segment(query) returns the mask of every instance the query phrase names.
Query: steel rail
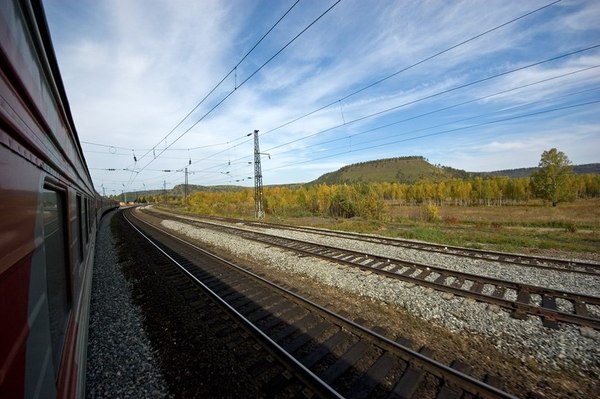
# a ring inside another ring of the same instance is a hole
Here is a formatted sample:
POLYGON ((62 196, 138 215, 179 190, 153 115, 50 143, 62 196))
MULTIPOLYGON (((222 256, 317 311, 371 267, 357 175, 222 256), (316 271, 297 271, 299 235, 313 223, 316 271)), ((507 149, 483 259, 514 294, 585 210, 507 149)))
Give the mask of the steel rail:
POLYGON ((600 319, 590 316, 585 308, 586 304, 600 306, 600 297, 590 296, 571 292, 552 289, 490 277, 446 269, 439 267, 369 254, 361 252, 258 232, 245 229, 183 218, 188 223, 209 226, 219 230, 228 230, 245 238, 258 242, 274 245, 306 255, 317 257, 334 262, 355 267, 390 277, 458 295, 493 304, 512 311, 514 316, 521 317, 525 314, 529 314, 542 317, 546 326, 557 328, 556 322, 564 322, 596 329, 600 329, 600 319), (425 271, 438 273, 445 279, 449 277, 492 285, 501 290, 511 289, 517 292, 517 300, 514 301, 497 296, 484 294, 476 291, 455 287, 438 282, 439 278, 434 281, 425 280, 427 276, 417 277, 410 277, 417 269, 425 271), (390 266, 398 265, 416 270, 407 275, 369 266, 361 263, 367 260, 371 260, 370 264, 390 266), (552 308, 558 298, 572 302, 574 310, 579 314, 568 313, 552 308), (542 307, 530 303, 531 295, 539 295, 542 299, 542 307), (331 256, 330 252, 347 254, 347 256, 331 256))
MULTIPOLYGON (((209 252, 204 249, 165 230, 140 219, 135 219, 186 245, 253 278, 278 290, 286 295, 290 296, 303 303, 318 310, 339 321, 350 326, 364 334, 377 339, 382 346, 401 352, 405 361, 412 365, 446 381, 450 380, 455 384, 466 391, 484 398, 510 398, 515 399, 516 397, 493 386, 487 384, 471 376, 428 357, 412 349, 392 340, 357 323, 337 314, 318 304, 305 298, 246 269, 209 252)), ((171 260, 172 258, 161 249, 171 260)), ((235 311, 240 317, 244 317, 235 311)), ((279 348, 283 349, 275 343, 279 348)), ((208 290, 209 288, 203 285, 208 290)))
POLYGON ((485 260, 528 267, 541 268, 551 270, 593 275, 600 275, 600 264, 588 262, 568 260, 556 258, 536 256, 498 251, 493 251, 417 241, 398 238, 386 237, 368 234, 338 231, 308 226, 296 226, 221 217, 202 217, 206 219, 220 220, 230 223, 241 223, 251 226, 307 232, 341 238, 358 239, 362 241, 418 250, 468 258, 485 260))
MULTIPOLYGON (((124 213, 125 220, 146 240, 156 248, 168 259, 180 269, 214 300, 236 318, 247 329, 260 338, 260 340, 270 348, 270 352, 287 365, 292 365, 300 379, 312 388, 315 388, 316 393, 323 397, 330 398, 343 398, 342 396, 322 380, 258 328, 248 320, 235 309, 215 293, 206 285, 192 274, 182 265, 133 224, 124 213)), ((229 263, 223 259, 218 258, 206 251, 196 248, 204 254, 220 261, 229 263)), ((180 241, 189 244, 182 240, 170 234, 163 231, 163 232, 180 241)), ((151 227, 156 228, 147 223, 136 218, 139 221, 146 224, 151 227)))

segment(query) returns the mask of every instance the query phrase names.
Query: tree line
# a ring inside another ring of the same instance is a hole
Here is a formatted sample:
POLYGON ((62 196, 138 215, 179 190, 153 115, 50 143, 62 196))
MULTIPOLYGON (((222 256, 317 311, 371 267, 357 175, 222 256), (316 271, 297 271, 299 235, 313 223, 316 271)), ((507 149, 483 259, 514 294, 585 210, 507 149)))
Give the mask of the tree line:
MULTIPOLYGON (((372 183, 338 184, 334 185, 322 184, 297 187, 264 187, 264 209, 267 214, 273 216, 327 216, 344 218, 359 217, 374 219, 381 219, 388 205, 413 205, 434 204, 438 206, 473 206, 477 205, 490 206, 505 206, 525 204, 534 199, 541 198, 533 182, 533 178, 518 178, 496 177, 486 178, 476 177, 468 180, 453 179, 437 182, 426 181, 410 184, 393 182, 385 183, 372 183)), ((212 215, 251 215, 254 211, 254 189, 247 189, 234 192, 197 192, 190 195, 187 205, 191 211, 212 215)), ((600 175, 596 174, 569 175, 563 200, 600 197, 600 175)), ((174 197, 172 201, 182 201, 174 197)))
MULTIPOLYGON (((415 183, 385 182, 330 184, 325 183, 288 187, 280 186, 263 188, 264 210, 269 216, 326 216, 346 218, 359 217, 370 219, 381 219, 385 214, 386 207, 408 205, 499 206, 522 205, 534 199, 540 199, 554 206, 561 202, 584 198, 600 197, 600 174, 574 175, 568 159, 565 154, 554 148, 543 153, 537 170, 531 177, 515 178, 497 176, 484 178, 478 177, 467 179, 449 179, 441 181, 423 181, 415 183)), ((202 191, 191 194, 185 206, 191 211, 211 215, 235 215, 240 216, 253 214, 255 205, 253 188, 231 192, 216 192, 202 191)), ((170 202, 181 203, 181 197, 171 197, 170 202)))

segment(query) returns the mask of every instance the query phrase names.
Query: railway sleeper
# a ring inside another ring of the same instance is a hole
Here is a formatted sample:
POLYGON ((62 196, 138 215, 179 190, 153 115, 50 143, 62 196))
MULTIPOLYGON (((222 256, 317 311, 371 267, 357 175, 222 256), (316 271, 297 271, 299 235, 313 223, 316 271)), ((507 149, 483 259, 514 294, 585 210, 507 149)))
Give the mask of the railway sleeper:
POLYGON ((323 372, 320 377, 324 381, 331 384, 355 364, 371 347, 369 344, 362 340, 359 340, 347 351, 323 372))
MULTIPOLYGON (((417 390, 426 375, 425 371, 415 366, 409 365, 396 385, 388 397, 390 399, 404 399, 411 398, 417 390)), ((419 352, 425 356, 432 357, 433 353, 431 349, 423 347, 419 352)))
POLYGON ((341 330, 339 330, 322 344, 318 346, 318 348, 304 356, 300 361, 305 367, 310 368, 319 362, 330 353, 339 345, 351 338, 350 337, 349 334, 341 330))
POLYGON ((388 352, 386 352, 380 356, 362 376, 358 378, 349 390, 345 397, 349 399, 356 399, 368 397, 372 392, 392 369, 397 363, 396 358, 388 352))
POLYGON ((290 353, 294 353, 308 343, 325 333, 329 326, 329 323, 325 322, 322 320, 313 325, 309 330, 303 331, 294 338, 288 342, 283 345, 284 349, 290 353))
MULTIPOLYGON (((463 395, 464 391, 458 387, 451 383, 445 382, 444 383, 440 391, 436 397, 438 399, 460 399, 463 395)), ((462 362, 458 361, 453 361, 450 367, 465 374, 468 374, 470 370, 470 366, 462 362)))

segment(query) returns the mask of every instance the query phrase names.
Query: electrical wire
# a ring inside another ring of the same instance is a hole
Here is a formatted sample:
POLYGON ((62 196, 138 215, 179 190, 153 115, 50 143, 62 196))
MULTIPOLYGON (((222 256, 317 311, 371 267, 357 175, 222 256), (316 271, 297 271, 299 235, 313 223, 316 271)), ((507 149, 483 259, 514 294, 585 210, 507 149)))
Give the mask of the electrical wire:
MULTIPOLYGON (((343 140, 361 135, 419 118, 452 109, 472 103, 481 101, 533 86, 574 75, 580 73, 595 69, 600 67, 600 65, 596 65, 558 75, 498 92, 441 108, 404 119, 365 130, 351 135, 333 139, 326 141, 321 141, 303 148, 305 149, 343 140)), ((400 135, 404 135, 421 131, 428 130, 462 122, 478 118, 490 116, 498 113, 525 107, 526 106, 537 105, 544 102, 553 101, 565 97, 582 94, 588 92, 597 91, 597 88, 588 88, 561 96, 550 98, 546 98, 541 101, 519 105, 490 113, 478 115, 463 119, 450 121, 450 122, 406 132, 400 135)), ((283 155, 296 149, 282 152, 277 152, 274 154, 283 155)), ((250 155, 234 160, 239 161, 250 158, 250 155)), ((354 151, 345 151, 344 154, 354 151)), ((372 140, 378 141, 383 139, 372 140)), ((322 158, 312 159, 317 160, 322 158)))
POLYGON ((141 160, 153 150, 155 150, 158 145, 164 141, 186 120, 190 117, 197 108, 205 102, 208 98, 233 72, 237 70, 237 68, 258 46, 272 31, 292 10, 299 2, 301 0, 296 0, 280 18, 268 30, 240 60, 197 104, 180 120, 170 132, 157 143, 159 143, 141 157, 141 160))
MULTIPOLYGON (((440 108, 396 121, 372 128, 347 136, 324 141, 320 141, 314 144, 303 147, 305 149, 333 142, 345 140, 349 137, 354 137, 396 125, 406 122, 435 114, 441 112, 456 108, 473 103, 478 102, 512 92, 543 83, 562 78, 594 69, 599 68, 600 64, 575 71, 555 76, 538 81, 516 87, 480 97, 448 106, 440 108)), ((591 91, 598 90, 597 88, 589 88, 584 90, 569 94, 569 95, 580 94, 591 91)), ((276 154, 284 154, 290 151, 285 151, 283 152, 276 152, 276 154)), ((556 98, 551 98, 549 99, 545 99, 544 101, 556 100, 556 98)), ((519 105, 517 107, 521 107, 524 105, 519 105)), ((459 122, 460 121, 455 121, 452 123, 459 122)), ((482 117, 480 115, 476 117, 482 117)))
MULTIPOLYGON (((479 83, 508 74, 555 60, 599 47, 600 45, 596 45, 542 61, 485 78, 478 80, 446 90, 409 102, 368 115, 348 122, 344 120, 344 124, 336 126, 293 141, 288 142, 266 150, 269 151, 294 143, 337 128, 369 118, 381 115, 388 112, 422 101, 479 83)), ((559 0, 535 10, 480 34, 420 61, 410 66, 378 80, 335 101, 318 109, 268 131, 262 134, 267 134, 279 129, 333 105, 337 104, 341 105, 341 101, 346 99, 385 81, 407 70, 423 63, 457 47, 476 39, 484 35, 541 10, 560 2, 559 0)), ((346 151, 339 154, 339 155, 383 146, 416 139, 459 130, 472 128, 489 124, 512 120, 565 109, 594 104, 599 101, 593 101, 591 102, 536 112, 504 119, 468 126, 463 127, 410 138, 374 146, 362 148, 352 151, 346 151)), ((517 88, 512 89, 507 90, 488 96, 483 97, 429 112, 416 117, 419 117, 431 114, 477 101, 492 96, 503 94, 507 92, 516 90, 517 88)), ((181 149, 169 148, 179 139, 198 123, 202 120, 223 102, 234 92, 232 91, 206 114, 198 120, 193 125, 166 148, 160 152, 159 157, 165 150, 187 150, 181 149)), ((240 86, 236 85, 236 89, 240 87, 257 73, 270 61, 274 58, 292 42, 290 42, 270 59, 245 80, 244 80, 240 86)), ((229 147, 229 148, 203 159, 208 159, 235 147, 229 147)), ((387 127, 408 120, 416 118, 415 117, 399 121, 384 126, 387 127)), ((298 162, 303 163, 331 157, 336 155, 331 155, 323 158, 312 159, 308 161, 298 162)), ((278 169, 295 165, 297 163, 274 168, 266 170, 278 169)), ((541 81, 523 86, 521 88, 541 83, 541 81)), ((318 143, 322 144, 333 141, 345 139, 345 138, 318 143)), ((578 71, 560 76, 565 76, 583 71, 583 70, 578 71)), ((587 70, 599 67, 596 66, 584 69, 587 70)), ((122 147, 113 147, 128 150, 133 150, 122 147)), ((382 127, 368 130, 371 131, 382 128, 382 127)), ((240 144, 244 144, 252 140, 248 140, 240 144)), ((559 78, 554 77, 543 81, 559 78)), ((147 165, 139 171, 145 170, 147 165)), ((333 8, 339 1, 330 7, 333 8)), ((237 158, 240 159, 245 159, 250 157, 237 158)), ((441 125, 429 128, 434 128, 442 126, 441 125)), ((238 140, 245 138, 245 136, 237 139, 238 140)), ((168 159, 163 156, 162 159, 168 159)), ((367 133, 363 131, 361 134, 367 133)), ((453 121, 455 123, 460 121, 453 121)), ((205 148, 208 146, 201 146, 205 148)))
MULTIPOLYGON (((468 104, 480 101, 539 84, 566 77, 579 73, 591 70, 600 67, 600 65, 596 65, 558 75, 498 92, 470 100, 444 107, 415 116, 390 123, 351 135, 356 136, 401 123, 439 112, 444 111, 468 104)), ((348 137, 344 137, 314 144, 305 148, 310 148, 311 146, 322 145, 327 143, 346 139, 348 137)), ((229 165, 233 163, 245 163, 241 161, 250 158, 250 156, 245 156, 228 162, 229 165)), ((204 170, 223 168, 227 164, 219 163, 217 165, 210 167, 204 170)), ((296 142, 300 140, 295 140, 276 147, 272 147, 269 151, 296 142)), ((220 153, 226 152, 226 149, 197 161, 197 162, 208 159, 220 153)), ((315 134, 310 135, 303 138, 309 138, 324 131, 320 131, 315 134)), ((528 66, 515 69, 518 70, 528 67, 528 66)), ((427 128, 428 129, 442 126, 443 125, 427 128)), ((240 169, 235 169, 230 172, 234 172, 240 169)), ((454 121, 451 123, 456 123, 461 121, 454 121)), ((329 127, 326 131, 333 129, 329 127)), ((554 57, 549 60, 557 59, 554 57)), ((476 117, 484 116, 483 114, 476 117)), ((529 65, 537 65, 538 63, 529 65)), ((382 113, 378 111, 376 114, 382 113)), ((541 62, 547 62, 547 60, 541 62)), ((341 127, 341 125, 335 127, 341 127)), ((346 153, 353 151, 347 151, 346 153)), ((317 158, 317 160, 322 158, 317 158)))
POLYGON ((372 113, 320 131, 270 148, 266 150, 268 152, 278 148, 298 142, 320 134, 368 119, 411 105, 462 89, 500 77, 530 68, 578 54, 600 47, 600 45, 594 45, 550 58, 530 64, 499 73, 492 75, 463 84, 458 85, 432 94, 391 107, 383 110, 372 113))
POLYGON ((449 47, 412 64, 375 81, 330 103, 312 111, 285 123, 262 133, 261 136, 271 133, 325 109, 337 104, 351 97, 388 80, 400 74, 437 57, 461 46, 477 39, 531 15, 543 10, 560 2, 562 0, 557 0, 503 23, 474 36, 449 47))
MULTIPOLYGON (((282 52, 288 47, 311 27, 333 9, 333 8, 342 1, 338 0, 314 20, 312 22, 289 41, 279 50, 259 67, 236 87, 238 88, 233 90, 217 103, 208 111, 166 147, 167 148, 174 144, 186 134, 194 127, 208 116, 234 93, 237 89, 241 87, 246 83, 282 52)), ((156 157, 147 163, 141 170, 145 169, 150 164, 156 159, 156 157)), ((158 158, 164 151, 163 149, 157 157, 158 158)))
POLYGON ((456 128, 408 138, 393 141, 381 144, 364 147, 350 151, 345 151, 317 158, 311 158, 310 160, 300 161, 285 165, 280 166, 265 170, 268 171, 286 168, 306 163, 338 156, 353 152, 363 151, 414 140, 431 137, 454 132, 501 123, 549 113, 564 110, 591 105, 599 104, 600 100, 596 100, 587 102, 550 109, 542 110, 529 113, 476 124, 456 128))

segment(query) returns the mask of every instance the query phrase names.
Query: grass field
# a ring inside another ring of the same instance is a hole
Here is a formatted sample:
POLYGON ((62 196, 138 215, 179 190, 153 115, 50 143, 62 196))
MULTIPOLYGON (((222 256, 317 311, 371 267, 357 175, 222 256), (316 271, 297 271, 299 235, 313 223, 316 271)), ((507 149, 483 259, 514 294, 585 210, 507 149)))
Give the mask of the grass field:
POLYGON ((306 218, 266 219, 269 221, 308 225, 351 231, 373 233, 459 246, 516 252, 561 251, 581 253, 582 257, 600 260, 600 199, 588 199, 562 204, 554 207, 537 204, 513 206, 475 206, 471 207, 451 206, 439 206, 439 220, 428 222, 424 206, 391 206, 388 210, 388 221, 371 221, 359 219, 306 218))

